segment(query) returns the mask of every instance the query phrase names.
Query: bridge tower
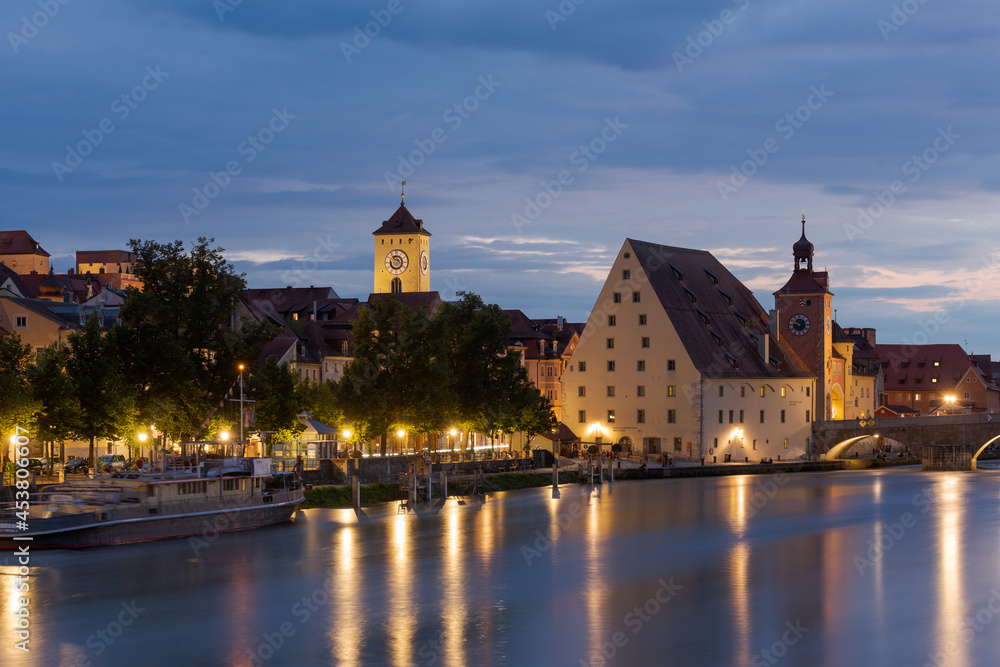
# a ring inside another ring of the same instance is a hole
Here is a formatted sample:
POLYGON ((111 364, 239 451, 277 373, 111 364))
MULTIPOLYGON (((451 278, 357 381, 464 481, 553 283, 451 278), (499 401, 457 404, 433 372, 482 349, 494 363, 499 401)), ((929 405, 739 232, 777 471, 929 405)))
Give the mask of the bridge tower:
POLYGON ((805 236, 805 215, 803 211, 801 237, 793 246, 794 269, 791 276, 784 286, 774 293, 775 302, 774 323, 773 327, 779 340, 792 349, 812 372, 818 377, 814 400, 815 410, 814 420, 842 419, 844 415, 833 415, 833 395, 832 370, 833 348, 832 341, 832 294, 829 290, 829 277, 826 271, 814 271, 813 266, 814 245, 805 236))

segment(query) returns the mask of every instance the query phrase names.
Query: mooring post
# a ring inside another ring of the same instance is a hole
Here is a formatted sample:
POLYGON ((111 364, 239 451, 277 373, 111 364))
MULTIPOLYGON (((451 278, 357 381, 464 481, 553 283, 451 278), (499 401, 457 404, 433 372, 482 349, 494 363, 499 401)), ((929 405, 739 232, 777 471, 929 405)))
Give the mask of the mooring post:
POLYGON ((360 510, 361 505, 360 498, 360 483, 359 476, 356 471, 352 478, 352 495, 353 505, 355 510, 360 510))
POLYGON ((558 478, 558 470, 559 464, 558 457, 556 457, 553 462, 552 471, 552 482, 553 488, 558 488, 559 481, 558 478))
POLYGON ((443 500, 447 500, 447 478, 446 473, 443 469, 440 473, 440 482, 441 496, 443 500))
POLYGON ((429 502, 432 498, 432 464, 430 459, 427 464, 427 499, 429 502))

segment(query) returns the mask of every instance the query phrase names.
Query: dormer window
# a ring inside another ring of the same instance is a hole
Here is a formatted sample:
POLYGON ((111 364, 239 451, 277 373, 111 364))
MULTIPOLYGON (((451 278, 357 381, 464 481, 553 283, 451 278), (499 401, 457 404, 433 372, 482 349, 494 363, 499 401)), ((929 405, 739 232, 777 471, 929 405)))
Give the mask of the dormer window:
POLYGON ((673 272, 675 276, 679 281, 683 281, 683 272, 673 264, 668 262, 669 266, 673 272))
POLYGON ((707 269, 703 269, 708 276, 713 282, 713 284, 718 285, 719 281, 719 278, 713 273, 707 269))
POLYGON ((734 301, 733 297, 732 297, 720 289, 719 292, 724 299, 726 300, 728 305, 732 306, 734 302, 734 301))

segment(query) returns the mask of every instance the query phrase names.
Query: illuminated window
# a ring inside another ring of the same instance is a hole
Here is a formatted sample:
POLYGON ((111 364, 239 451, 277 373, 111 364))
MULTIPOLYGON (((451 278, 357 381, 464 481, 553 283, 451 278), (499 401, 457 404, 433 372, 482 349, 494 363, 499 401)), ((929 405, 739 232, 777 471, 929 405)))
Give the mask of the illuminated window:
POLYGON ((760 396, 763 397, 765 396, 765 388, 763 385, 760 389, 760 396))
POLYGON ((785 387, 781 387, 780 393, 781 397, 786 397, 786 389, 785 387))
POLYGON ((676 394, 676 386, 674 385, 668 385, 667 388, 667 396, 670 397, 674 397, 676 394))
POLYGON ((784 438, 784 448, 787 449, 788 449, 788 438, 784 438))
POLYGON ((607 419, 608 423, 612 424, 615 423, 615 411, 613 410, 608 410, 607 413, 607 419))

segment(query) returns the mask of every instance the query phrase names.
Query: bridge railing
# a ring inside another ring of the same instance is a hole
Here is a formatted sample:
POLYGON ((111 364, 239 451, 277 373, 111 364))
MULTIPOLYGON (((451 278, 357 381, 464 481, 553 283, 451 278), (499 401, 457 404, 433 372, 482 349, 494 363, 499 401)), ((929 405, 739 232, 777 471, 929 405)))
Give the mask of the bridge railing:
POLYGON ((1000 426, 1000 413, 987 413, 983 412, 960 415, 922 416, 914 417, 886 418, 872 418, 861 420, 856 419, 846 420, 826 420, 813 422, 813 429, 832 430, 851 430, 863 427, 878 429, 882 428, 916 426, 927 426, 953 424, 973 424, 994 421, 1000 426))

